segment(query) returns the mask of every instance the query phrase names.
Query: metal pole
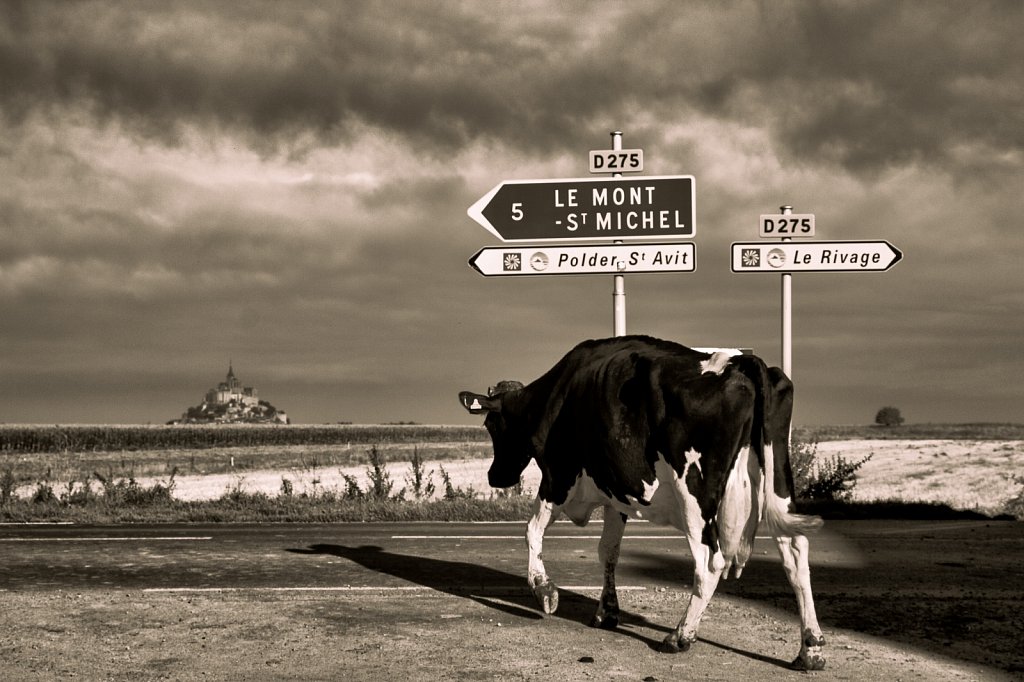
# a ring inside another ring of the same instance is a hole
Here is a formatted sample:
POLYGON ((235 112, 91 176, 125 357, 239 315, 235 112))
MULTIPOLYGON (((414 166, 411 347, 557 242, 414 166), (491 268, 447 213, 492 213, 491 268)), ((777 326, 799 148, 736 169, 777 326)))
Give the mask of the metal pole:
MULTIPOLYGON (((613 300, 613 335, 617 337, 626 335, 626 317, 625 300, 624 275, 614 275, 613 300)), ((617 151, 622 149, 622 132, 618 131, 611 132, 612 142, 612 148, 617 151)), ((621 177, 622 173, 616 172, 611 175, 614 177, 621 177)), ((621 244, 622 240, 615 240, 615 243, 621 244)))
MULTIPOLYGON (((792 378, 792 273, 782 273, 782 368, 787 377, 792 378)), ((783 215, 791 215, 793 206, 785 205, 780 207, 783 215)), ((790 241, 790 238, 783 238, 783 241, 790 241)))

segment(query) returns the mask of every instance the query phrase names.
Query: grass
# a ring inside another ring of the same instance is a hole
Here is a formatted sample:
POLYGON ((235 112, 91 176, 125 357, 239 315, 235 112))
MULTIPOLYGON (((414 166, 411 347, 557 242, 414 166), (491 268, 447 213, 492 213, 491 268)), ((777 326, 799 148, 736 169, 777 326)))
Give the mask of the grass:
MULTIPOLYGON (((424 468, 424 462, 490 457, 490 443, 477 439, 483 429, 467 432, 465 427, 427 427, 388 430, 388 441, 367 447, 363 441, 372 431, 352 427, 353 442, 303 445, 208 447, 193 449, 171 448, 130 452, 105 450, 17 453, 0 446, 0 520, 8 522, 44 521, 85 523, 182 522, 508 521, 528 518, 533 500, 519 489, 500 494, 457 488, 441 465, 438 482, 424 468), (316 471, 324 467, 366 465, 370 483, 364 491, 353 478, 343 490, 318 489, 297 495, 289 479, 282 479, 280 494, 248 493, 238 485, 215 500, 190 502, 173 499, 174 479, 177 474, 239 472, 259 468, 316 471), (387 460, 411 462, 410 476, 398 482, 390 479, 383 465, 387 460), (30 498, 13 496, 14 488, 27 483, 36 486, 30 498), (136 482, 140 476, 162 476, 166 479, 147 487, 136 482), (417 439, 428 431, 429 439, 417 439)), ((795 427, 793 452, 806 454, 804 475, 832 477, 825 498, 800 502, 802 508, 829 518, 978 518, 979 513, 958 511, 944 504, 908 503, 897 500, 852 502, 848 486, 835 485, 843 480, 841 465, 859 466, 859 462, 815 457, 814 449, 800 444, 863 439, 1012 441, 1024 439, 1024 425, 1002 424, 795 427)), ((1014 477, 1017 493, 1004 505, 1002 518, 1024 518, 1024 477, 1014 477)))
MULTIPOLYGON (((229 491, 215 501, 185 502, 142 488, 133 500, 124 497, 109 499, 100 494, 88 502, 76 501, 56 492, 49 496, 10 501, 0 506, 0 520, 10 523, 39 522, 90 524, 149 523, 198 523, 295 522, 310 523, 428 521, 521 521, 529 516, 533 500, 526 496, 495 496, 487 498, 460 496, 450 499, 412 501, 408 500, 340 497, 330 490, 314 496, 280 495, 229 491)), ((120 484, 128 491, 136 486, 132 482, 120 484)))
POLYGON ((454 441, 449 442, 417 442, 374 444, 368 446, 360 442, 325 445, 303 445, 235 447, 214 447, 195 450, 175 449, 148 450, 132 452, 117 451, 32 453, 28 454, 0 453, 0 470, 10 468, 22 483, 44 479, 55 480, 81 479, 97 472, 110 476, 115 475, 142 477, 165 476, 176 470, 180 475, 204 475, 224 473, 241 473, 258 469, 314 470, 330 467, 346 467, 370 464, 369 448, 375 448, 390 461, 408 460, 414 451, 425 461, 445 461, 474 458, 488 458, 492 452, 490 442, 454 441))
POLYGON ((1024 440, 1024 424, 996 423, 924 424, 905 424, 896 426, 861 425, 805 426, 793 426, 793 436, 817 442, 843 440, 1024 440))

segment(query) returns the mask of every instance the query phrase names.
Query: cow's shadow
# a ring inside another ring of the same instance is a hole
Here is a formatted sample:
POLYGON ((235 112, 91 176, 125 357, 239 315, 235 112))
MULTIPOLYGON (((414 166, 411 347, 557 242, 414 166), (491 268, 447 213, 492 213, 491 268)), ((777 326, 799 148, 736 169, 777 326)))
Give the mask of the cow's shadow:
MULTIPOLYGON (((468 599, 516 618, 540 621, 544 618, 531 591, 527 588, 524 576, 516 575, 478 564, 390 552, 374 545, 353 547, 334 544, 315 544, 308 547, 287 550, 296 554, 328 555, 346 559, 372 571, 455 596, 468 599)), ((559 608, 553 616, 582 624, 588 623, 598 607, 597 599, 559 587, 559 608)), ((668 634, 673 628, 653 622, 641 615, 624 610, 619 615, 619 626, 613 631, 643 642, 653 650, 661 644, 662 639, 646 636, 640 628, 668 634)), ((724 650, 788 669, 789 662, 733 648, 699 636, 699 641, 724 650)))
MULTIPOLYGON (((292 553, 327 555, 344 558, 375 572, 391 576, 441 592, 468 599, 516 618, 539 620, 545 618, 523 576, 515 575, 478 564, 394 553, 373 545, 353 547, 334 544, 315 544, 305 548, 287 550, 292 553)), ((559 607, 553 616, 575 622, 588 623, 596 611, 598 604, 597 599, 559 587, 559 607)), ((652 622, 641 615, 622 610, 619 620, 619 627, 616 631, 644 642, 654 649, 661 641, 646 636, 633 628, 647 628, 667 633, 672 629, 652 622)))

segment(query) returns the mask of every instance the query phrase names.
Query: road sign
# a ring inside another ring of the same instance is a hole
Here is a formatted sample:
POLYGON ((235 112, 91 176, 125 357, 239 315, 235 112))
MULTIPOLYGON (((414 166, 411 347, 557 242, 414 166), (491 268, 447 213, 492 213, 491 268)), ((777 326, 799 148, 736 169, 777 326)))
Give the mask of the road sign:
POLYGON ((732 272, 763 272, 886 271, 902 258, 902 252, 885 240, 868 241, 765 242, 732 243, 732 272))
POLYGON ((506 276, 646 273, 665 272, 691 272, 695 269, 694 258, 695 248, 693 242, 657 244, 628 244, 577 246, 486 247, 477 252, 469 261, 469 265, 485 276, 506 276))
POLYGON ((815 214, 761 214, 759 222, 759 236, 764 238, 813 237, 815 233, 815 214))
POLYGON ((643 149, 627 149, 625 150, 593 150, 589 151, 590 173, 643 172, 643 149))
POLYGON ((504 242, 527 241, 606 240, 692 238, 695 234, 695 184, 693 176, 645 176, 637 178, 597 178, 508 181, 500 183, 467 210, 469 216, 504 242))

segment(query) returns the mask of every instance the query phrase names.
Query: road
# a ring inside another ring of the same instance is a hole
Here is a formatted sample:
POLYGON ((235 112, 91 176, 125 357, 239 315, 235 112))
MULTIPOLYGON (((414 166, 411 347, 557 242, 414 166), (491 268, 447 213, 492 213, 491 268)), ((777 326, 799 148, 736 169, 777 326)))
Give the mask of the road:
MULTIPOLYGON (((5 621, 0 624, 0 657, 22 680, 70 676, 113 679, 337 679, 339 669, 350 679, 371 679, 397 664, 408 679, 504 679, 633 677, 630 660, 643 661, 650 678, 672 679, 684 664, 688 674, 746 670, 760 679, 789 679, 785 666, 798 647, 795 605, 771 539, 759 538, 743 578, 722 583, 694 650, 677 657, 657 655, 651 649, 683 613, 693 567, 684 541, 675 530, 630 522, 617 575, 625 616, 617 632, 595 631, 584 626, 596 604, 601 574, 595 553, 600 524, 579 528, 559 522, 549 531, 544 553, 548 572, 562 589, 562 605, 555 617, 542 617, 525 587, 526 554, 522 523, 435 524, 0 526, 0 595, 5 621), (81 653, 72 660, 59 654, 71 643, 81 653), (325 658, 324 650, 348 652, 342 659, 325 658), (413 659, 423 672, 422 678, 406 669, 413 659)), ((812 576, 819 616, 829 642, 830 665, 817 679, 864 679, 855 672, 927 673, 929 679, 1017 679, 1023 672, 1024 524, 1013 522, 855 522, 831 522, 812 542, 812 576)))

